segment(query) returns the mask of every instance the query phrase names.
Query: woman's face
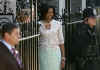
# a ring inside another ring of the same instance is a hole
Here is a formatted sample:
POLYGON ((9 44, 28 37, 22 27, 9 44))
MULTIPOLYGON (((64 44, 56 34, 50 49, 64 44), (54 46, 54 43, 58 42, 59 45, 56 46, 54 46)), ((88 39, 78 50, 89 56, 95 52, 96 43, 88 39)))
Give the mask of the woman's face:
POLYGON ((52 20, 53 15, 54 17, 54 12, 53 8, 49 8, 45 18, 47 18, 45 19, 49 21, 52 20))

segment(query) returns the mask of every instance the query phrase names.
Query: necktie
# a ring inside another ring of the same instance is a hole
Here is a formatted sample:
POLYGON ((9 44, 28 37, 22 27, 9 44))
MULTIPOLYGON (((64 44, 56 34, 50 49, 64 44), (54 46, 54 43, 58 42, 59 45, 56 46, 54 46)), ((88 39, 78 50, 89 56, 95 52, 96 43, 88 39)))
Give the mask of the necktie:
POLYGON ((12 48, 12 52, 14 56, 15 57, 18 64, 19 64, 20 68, 22 68, 22 63, 19 57, 19 55, 18 51, 14 48, 12 48))

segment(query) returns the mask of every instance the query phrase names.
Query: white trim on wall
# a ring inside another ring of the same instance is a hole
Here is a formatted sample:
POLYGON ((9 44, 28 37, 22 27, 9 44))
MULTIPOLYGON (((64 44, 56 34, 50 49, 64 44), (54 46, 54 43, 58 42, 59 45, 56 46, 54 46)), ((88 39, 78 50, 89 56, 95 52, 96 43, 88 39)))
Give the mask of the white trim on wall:
POLYGON ((62 10, 65 9, 65 0, 59 0, 59 13, 62 17, 62 10))
POLYGON ((86 0, 82 0, 82 9, 83 11, 86 7, 86 0))

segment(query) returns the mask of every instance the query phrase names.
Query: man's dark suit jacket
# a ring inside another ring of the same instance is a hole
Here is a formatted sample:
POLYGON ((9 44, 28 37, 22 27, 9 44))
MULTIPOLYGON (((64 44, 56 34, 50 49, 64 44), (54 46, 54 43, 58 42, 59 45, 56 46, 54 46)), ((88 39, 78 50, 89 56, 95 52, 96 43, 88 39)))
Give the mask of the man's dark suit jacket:
POLYGON ((0 70, 22 70, 24 69, 20 68, 16 60, 16 59, 8 49, 1 41, 0 44, 0 70))

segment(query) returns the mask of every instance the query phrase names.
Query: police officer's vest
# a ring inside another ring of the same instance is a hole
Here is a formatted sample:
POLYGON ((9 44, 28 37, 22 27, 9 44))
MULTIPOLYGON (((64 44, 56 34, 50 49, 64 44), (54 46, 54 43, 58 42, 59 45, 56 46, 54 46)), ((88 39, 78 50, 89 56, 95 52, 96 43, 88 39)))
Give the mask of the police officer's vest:
POLYGON ((91 29, 90 27, 88 30, 89 37, 90 39, 89 40, 89 44, 87 50, 88 48, 87 52, 87 56, 92 57, 98 57, 99 55, 99 48, 96 37, 96 32, 95 28, 91 29))

